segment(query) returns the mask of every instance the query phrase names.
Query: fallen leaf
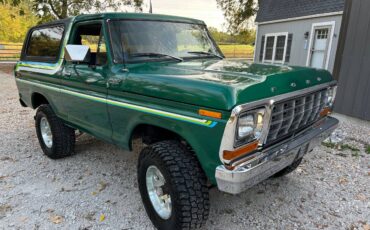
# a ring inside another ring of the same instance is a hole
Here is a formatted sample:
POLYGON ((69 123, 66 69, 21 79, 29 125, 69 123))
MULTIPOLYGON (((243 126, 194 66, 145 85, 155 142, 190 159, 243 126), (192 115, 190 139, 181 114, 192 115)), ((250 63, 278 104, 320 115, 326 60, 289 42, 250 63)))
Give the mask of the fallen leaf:
POLYGON ((4 214, 4 213, 12 211, 12 207, 10 205, 6 204, 4 205, 0 205, 0 215, 4 214))
POLYGON ((105 215, 103 214, 101 214, 99 218, 99 221, 102 222, 105 220, 105 215))
POLYGON ((344 185, 342 184, 347 184, 348 183, 348 179, 344 177, 340 177, 339 180, 339 184, 344 185))
POLYGON ((98 185, 98 189, 97 191, 93 191, 91 194, 94 196, 95 196, 99 193, 106 189, 106 188, 108 185, 109 184, 103 181, 100 181, 98 185))
POLYGON ((61 216, 57 215, 53 215, 49 217, 50 221, 54 223, 55 224, 59 224, 63 222, 64 220, 65 219, 61 216))
POLYGON ((3 156, 5 157, 1 157, 0 160, 1 161, 10 161, 15 162, 15 160, 14 159, 7 156, 3 156))
POLYGON ((7 189, 12 189, 16 186, 9 184, 6 185, 2 188, 7 189))
POLYGON ((0 180, 2 180, 10 176, 0 176, 0 180))
POLYGON ((98 191, 100 192, 104 190, 105 190, 108 185, 109 184, 103 181, 100 181, 99 183, 99 187, 98 191))
POLYGON ((367 199, 365 195, 361 193, 357 194, 359 195, 356 195, 355 199, 357 200, 364 201, 367 199))
POLYGON ((24 223, 28 221, 28 217, 22 216, 24 217, 19 217, 19 221, 24 223))

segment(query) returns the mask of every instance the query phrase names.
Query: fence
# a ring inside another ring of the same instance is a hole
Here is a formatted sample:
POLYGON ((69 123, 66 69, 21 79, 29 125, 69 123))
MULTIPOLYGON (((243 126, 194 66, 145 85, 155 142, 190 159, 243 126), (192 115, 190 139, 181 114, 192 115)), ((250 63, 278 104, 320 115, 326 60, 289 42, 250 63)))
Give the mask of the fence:
POLYGON ((19 60, 21 52, 22 46, 22 44, 20 43, 1 43, 0 41, 0 61, 15 61, 19 60))
POLYGON ((249 59, 253 59, 254 51, 254 46, 249 45, 237 44, 219 44, 219 46, 226 58, 238 58, 249 59))
MULTIPOLYGON (((222 51, 227 58, 234 58, 253 59, 254 51, 254 47, 250 45, 236 44, 220 44, 219 46, 222 51)), ((0 61, 17 61, 20 57, 21 50, 22 48, 22 44, 20 43, 10 43, 0 42, 0 61)))

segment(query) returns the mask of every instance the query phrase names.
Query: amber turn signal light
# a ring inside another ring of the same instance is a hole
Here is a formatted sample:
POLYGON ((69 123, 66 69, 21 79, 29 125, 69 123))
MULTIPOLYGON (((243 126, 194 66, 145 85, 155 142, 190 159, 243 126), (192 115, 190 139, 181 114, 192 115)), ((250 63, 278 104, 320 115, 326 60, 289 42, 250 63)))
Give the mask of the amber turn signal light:
POLYGON ((323 117, 328 115, 332 113, 330 112, 332 112, 330 108, 327 107, 323 108, 324 109, 320 112, 320 116, 323 117))
POLYGON ((198 113, 200 114, 198 115, 210 117, 214 118, 221 119, 222 115, 220 112, 216 112, 202 109, 199 109, 198 113))
POLYGON ((258 148, 259 141, 255 141, 247 145, 233 151, 224 150, 223 152, 223 156, 224 160, 231 160, 243 155, 250 153, 258 148))

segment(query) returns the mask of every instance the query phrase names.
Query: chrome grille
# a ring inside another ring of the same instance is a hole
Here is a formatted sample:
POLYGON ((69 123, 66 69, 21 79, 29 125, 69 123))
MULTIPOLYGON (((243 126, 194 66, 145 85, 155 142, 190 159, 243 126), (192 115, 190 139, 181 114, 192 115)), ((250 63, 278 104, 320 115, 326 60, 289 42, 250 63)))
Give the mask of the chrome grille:
POLYGON ((319 119, 320 115, 320 111, 324 108, 325 104, 326 89, 324 90, 318 91, 310 94, 280 102, 276 103, 272 111, 271 117, 271 121, 269 131, 266 142, 268 144, 290 135, 294 134, 298 130, 299 130, 308 126, 319 119))

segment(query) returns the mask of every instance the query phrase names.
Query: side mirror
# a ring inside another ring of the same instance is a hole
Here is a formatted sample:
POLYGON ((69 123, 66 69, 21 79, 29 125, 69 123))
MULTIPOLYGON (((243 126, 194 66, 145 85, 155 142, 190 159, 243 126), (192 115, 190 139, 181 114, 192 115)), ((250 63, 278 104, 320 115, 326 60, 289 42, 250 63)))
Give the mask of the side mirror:
POLYGON ((66 61, 73 62, 80 62, 89 63, 90 61, 90 50, 89 46, 83 45, 66 45, 65 49, 65 53, 64 57, 66 61))

